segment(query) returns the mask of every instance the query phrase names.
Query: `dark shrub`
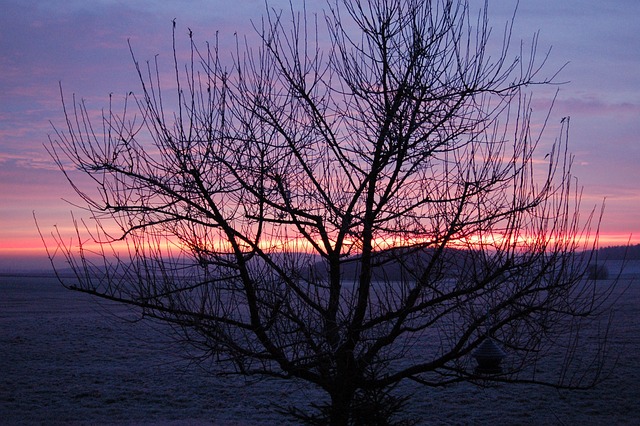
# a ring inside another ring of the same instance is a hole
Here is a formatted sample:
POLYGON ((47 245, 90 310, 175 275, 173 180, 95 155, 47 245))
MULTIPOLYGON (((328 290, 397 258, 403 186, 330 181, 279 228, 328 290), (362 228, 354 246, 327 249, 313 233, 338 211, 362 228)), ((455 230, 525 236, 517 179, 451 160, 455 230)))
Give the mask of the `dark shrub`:
POLYGON ((588 278, 592 280, 607 280, 609 277, 609 272, 607 267, 603 264, 591 264, 588 269, 588 278))

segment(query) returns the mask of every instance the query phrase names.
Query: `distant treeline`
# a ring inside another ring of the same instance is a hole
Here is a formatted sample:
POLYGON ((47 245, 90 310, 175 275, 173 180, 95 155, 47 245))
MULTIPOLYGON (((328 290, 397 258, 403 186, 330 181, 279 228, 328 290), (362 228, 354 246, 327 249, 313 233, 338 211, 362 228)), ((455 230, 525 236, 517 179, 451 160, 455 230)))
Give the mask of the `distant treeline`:
MULTIPOLYGON (((434 249, 411 250, 407 249, 395 249, 376 253, 372 273, 374 280, 389 280, 393 281, 420 276, 434 254, 434 249)), ((447 248, 442 254, 435 268, 432 272, 443 277, 457 277, 467 274, 472 270, 478 272, 483 269, 489 270, 501 266, 493 263, 492 259, 482 258, 481 254, 471 251, 459 249, 447 248)), ((606 279, 608 272, 600 262, 608 260, 640 260, 640 244, 629 246, 620 246, 601 248, 591 260, 593 271, 589 272, 595 279, 606 279)), ((343 279, 356 280, 360 273, 358 259, 357 257, 343 259, 342 272, 343 279)), ((306 274, 302 271, 302 275, 310 274, 326 278, 327 272, 321 264, 316 262, 306 274)))
POLYGON ((615 246, 602 248, 598 250, 598 260, 602 259, 603 260, 640 260, 640 243, 635 245, 623 246, 615 246))

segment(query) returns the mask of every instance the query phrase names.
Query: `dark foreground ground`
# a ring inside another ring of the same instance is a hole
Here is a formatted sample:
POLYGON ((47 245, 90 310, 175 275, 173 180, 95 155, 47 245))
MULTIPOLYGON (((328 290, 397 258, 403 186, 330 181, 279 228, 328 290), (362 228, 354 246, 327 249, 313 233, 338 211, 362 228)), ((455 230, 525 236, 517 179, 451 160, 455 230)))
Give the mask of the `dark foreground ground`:
MULTIPOLYGON (((238 379, 213 377, 204 373, 200 367, 180 357, 181 352, 163 331, 148 324, 126 322, 113 316, 129 317, 125 309, 108 305, 97 306, 95 299, 64 290, 50 277, 0 276, 0 424, 76 424, 125 424, 221 425, 288 424, 287 418, 278 413, 274 406, 298 404, 318 399, 319 394, 298 384, 265 381, 249 385, 238 379)), ((600 387, 587 391, 561 392, 541 387, 504 385, 486 389, 465 384, 441 389, 415 389, 405 417, 421 420, 421 424, 463 424, 526 425, 530 424, 599 425, 640 424, 640 281, 632 282, 635 276, 640 276, 640 267, 632 267, 621 283, 633 282, 617 308, 618 333, 613 347, 619 361, 615 370, 600 387)))

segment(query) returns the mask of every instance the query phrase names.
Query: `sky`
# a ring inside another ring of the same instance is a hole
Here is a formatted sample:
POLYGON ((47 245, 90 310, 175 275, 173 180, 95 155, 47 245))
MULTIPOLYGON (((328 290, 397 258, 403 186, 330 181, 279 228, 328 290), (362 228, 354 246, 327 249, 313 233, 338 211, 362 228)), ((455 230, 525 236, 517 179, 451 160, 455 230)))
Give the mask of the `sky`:
MULTIPOLYGON (((96 110, 107 107, 109 94, 120 96, 139 88, 127 41, 131 43, 138 60, 149 60, 157 54, 161 62, 170 65, 172 20, 176 19, 178 36, 185 39, 189 28, 200 42, 213 41, 217 32, 224 48, 235 34, 253 36, 252 22, 258 22, 265 11, 265 0, 0 0, 2 11, 0 15, 0 269, 19 267, 25 262, 37 263, 44 259, 44 249, 35 225, 34 213, 42 230, 49 232, 55 225, 67 230, 72 223, 71 212, 77 210, 68 201, 78 200, 44 148, 53 130, 52 124, 61 127, 64 123, 60 95, 60 84, 67 100, 74 94, 96 110)), ((640 242, 640 27, 640 0, 619 0, 604 2, 597 0, 520 0, 513 33, 514 40, 529 39, 539 30, 539 52, 551 51, 547 66, 548 71, 563 68, 557 80, 568 82, 541 93, 537 100, 543 106, 559 88, 551 119, 556 124, 565 116, 571 116, 570 147, 575 159, 573 172, 583 189, 582 203, 584 214, 606 202, 600 240, 603 246, 640 242)), ((517 2, 510 0, 489 0, 490 15, 495 28, 501 30, 517 2)), ((307 9, 320 10, 325 0, 307 0, 307 9)), ((270 5, 276 8, 287 7, 288 0, 271 0, 270 5)), ((551 140, 558 134, 550 130, 545 136, 551 140)))

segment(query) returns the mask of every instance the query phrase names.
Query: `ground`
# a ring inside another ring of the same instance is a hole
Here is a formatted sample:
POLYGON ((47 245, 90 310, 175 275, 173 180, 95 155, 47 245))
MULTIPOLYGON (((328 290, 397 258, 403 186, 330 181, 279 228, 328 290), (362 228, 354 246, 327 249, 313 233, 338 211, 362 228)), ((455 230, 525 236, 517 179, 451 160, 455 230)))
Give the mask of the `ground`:
MULTIPOLYGON (((0 373, 0 424, 126 424, 222 425, 289 424, 274 406, 303 403, 318 400, 320 394, 302 384, 267 381, 249 384, 238 378, 222 378, 209 375, 196 365, 185 360, 164 329, 144 322, 126 322, 121 318, 131 318, 125 308, 108 305, 96 305, 95 299, 62 289, 51 277, 13 275, 0 277, 0 351, 3 366, 0 373)), ((548 388, 506 385, 489 388, 479 388, 468 383, 439 389, 406 388, 413 396, 405 417, 419 420, 421 424, 498 424, 502 425, 545 424, 640 424, 637 401, 640 396, 640 278, 640 261, 627 267, 619 290, 631 283, 616 309, 617 334, 612 347, 612 356, 619 356, 616 368, 598 388, 587 391, 561 392, 548 388)))

